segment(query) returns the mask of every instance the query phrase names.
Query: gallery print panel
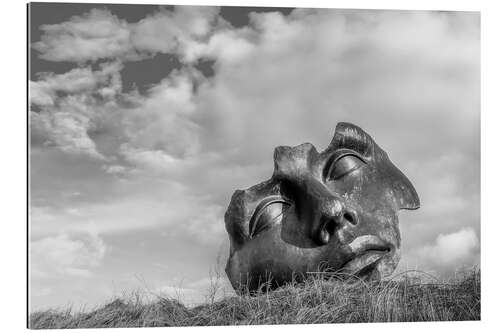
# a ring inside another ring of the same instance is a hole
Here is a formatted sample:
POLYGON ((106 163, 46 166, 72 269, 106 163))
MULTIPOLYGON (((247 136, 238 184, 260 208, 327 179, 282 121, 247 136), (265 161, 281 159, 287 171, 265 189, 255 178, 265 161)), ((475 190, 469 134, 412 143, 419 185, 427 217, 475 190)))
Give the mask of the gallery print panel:
POLYGON ((29 91, 29 329, 347 323, 480 320, 480 12, 258 7, 236 7, 34 2, 28 5, 29 91))

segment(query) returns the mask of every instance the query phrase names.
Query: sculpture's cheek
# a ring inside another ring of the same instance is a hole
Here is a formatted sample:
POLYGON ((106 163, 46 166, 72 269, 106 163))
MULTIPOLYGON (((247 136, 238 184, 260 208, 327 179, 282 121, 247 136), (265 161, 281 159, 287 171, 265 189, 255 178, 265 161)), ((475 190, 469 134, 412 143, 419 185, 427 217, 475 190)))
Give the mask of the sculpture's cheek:
POLYGON ((395 269, 400 259, 400 248, 401 242, 400 231, 398 225, 398 219, 396 213, 388 208, 384 210, 378 211, 368 216, 370 220, 366 225, 365 230, 361 231, 364 233, 378 236, 382 240, 390 245, 390 252, 382 258, 376 267, 377 275, 373 278, 382 278, 391 274, 395 269))
POLYGON ((294 247, 301 248, 310 248, 317 247, 317 245, 311 237, 311 228, 310 224, 306 221, 300 221, 295 211, 295 207, 292 207, 287 213, 282 220, 281 227, 281 240, 290 245, 294 247))
POLYGON ((298 247, 286 242, 281 239, 281 226, 276 226, 268 231, 259 235, 245 244, 242 248, 234 252, 232 256, 228 259, 228 263, 226 269, 227 274, 233 286, 238 290, 247 286, 254 288, 260 283, 271 277, 279 283, 289 281, 293 278, 299 278, 307 275, 307 272, 318 271, 323 264, 333 268, 340 268, 346 260, 334 243, 322 247, 306 248, 298 247))
POLYGON ((390 211, 383 211, 376 214, 364 215, 364 219, 363 224, 360 228, 359 232, 362 234, 368 234, 375 235, 387 242, 391 244, 391 246, 395 248, 399 248, 400 244, 400 233, 399 229, 397 216, 394 212, 390 211))

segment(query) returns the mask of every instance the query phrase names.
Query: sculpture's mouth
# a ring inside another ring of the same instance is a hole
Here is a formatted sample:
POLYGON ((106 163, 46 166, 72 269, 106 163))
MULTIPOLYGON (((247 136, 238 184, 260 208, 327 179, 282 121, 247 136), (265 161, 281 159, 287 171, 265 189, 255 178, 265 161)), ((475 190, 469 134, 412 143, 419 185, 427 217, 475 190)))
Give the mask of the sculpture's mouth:
POLYGON ((350 252, 351 259, 344 264, 341 269, 342 272, 358 276, 363 276, 368 274, 374 270, 379 262, 391 252, 391 246, 376 236, 372 235, 365 235, 357 238, 346 246, 348 251, 350 252))

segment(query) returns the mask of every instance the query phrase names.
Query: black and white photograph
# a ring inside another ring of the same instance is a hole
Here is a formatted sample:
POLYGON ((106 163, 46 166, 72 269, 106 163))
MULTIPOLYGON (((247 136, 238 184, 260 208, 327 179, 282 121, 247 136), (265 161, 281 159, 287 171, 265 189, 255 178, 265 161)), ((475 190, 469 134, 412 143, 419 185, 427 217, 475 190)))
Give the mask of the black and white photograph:
POLYGON ((48 329, 366 323, 397 322, 481 321, 481 314, 481 216, 481 11, 338 8, 255 6, 34 2, 27 4, 27 74, 28 204, 27 247, 28 329, 48 329))

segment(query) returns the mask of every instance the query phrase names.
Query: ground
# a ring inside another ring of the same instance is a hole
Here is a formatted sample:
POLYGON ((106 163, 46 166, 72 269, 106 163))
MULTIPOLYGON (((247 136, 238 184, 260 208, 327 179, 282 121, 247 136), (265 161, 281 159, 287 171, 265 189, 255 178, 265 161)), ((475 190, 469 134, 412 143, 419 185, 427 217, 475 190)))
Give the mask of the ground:
POLYGON ((34 329, 57 328, 91 328, 114 327, 237 325, 337 323, 430 321, 451 321, 480 320, 480 270, 474 269, 459 274, 449 281, 438 281, 421 273, 407 272, 388 280, 369 283, 354 279, 343 280, 321 274, 311 277, 303 283, 291 284, 274 291, 263 292, 255 296, 248 295, 227 297, 217 301, 213 300, 190 309, 174 299, 159 297, 154 302, 146 302, 140 294, 125 298, 116 298, 105 305, 88 312, 75 313, 69 309, 65 311, 48 310, 32 313, 29 318, 29 327, 34 329))

